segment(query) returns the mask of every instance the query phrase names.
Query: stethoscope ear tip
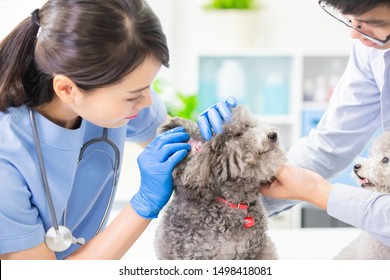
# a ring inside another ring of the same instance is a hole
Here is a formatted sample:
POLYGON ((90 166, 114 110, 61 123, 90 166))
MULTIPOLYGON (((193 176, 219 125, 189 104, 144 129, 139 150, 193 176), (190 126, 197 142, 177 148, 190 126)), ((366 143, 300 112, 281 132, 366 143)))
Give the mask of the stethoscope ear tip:
POLYGON ((72 240, 72 244, 84 245, 85 243, 85 239, 83 238, 77 238, 73 237, 72 240))

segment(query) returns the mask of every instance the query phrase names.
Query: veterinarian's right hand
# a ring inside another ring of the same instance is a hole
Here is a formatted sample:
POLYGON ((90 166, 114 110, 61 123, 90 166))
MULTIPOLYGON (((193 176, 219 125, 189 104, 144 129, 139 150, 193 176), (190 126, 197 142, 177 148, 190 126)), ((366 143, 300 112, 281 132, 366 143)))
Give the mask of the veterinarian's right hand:
POLYGON ((187 143, 189 136, 185 131, 183 127, 178 127, 167 131, 157 136, 146 148, 139 156, 137 161, 139 166, 141 177, 141 184, 139 190, 130 201, 132 207, 139 216, 148 219, 156 218, 161 210, 168 201, 173 191, 172 178, 172 172, 177 163, 181 161, 191 149, 191 145, 187 143))
POLYGON ((311 203, 321 208, 326 209, 328 199, 333 185, 327 181, 320 175, 312 171, 299 167, 286 165, 279 169, 278 173, 276 175, 276 179, 268 186, 261 186, 260 191, 263 195, 274 198, 284 199, 301 200, 311 203))
POLYGON ((213 130, 216 134, 222 132, 222 127, 224 122, 229 122, 232 117, 232 112, 231 108, 237 107, 237 102, 234 97, 230 97, 222 102, 222 101, 207 109, 200 114, 198 118, 198 124, 200 132, 205 140, 210 140, 213 134, 213 130))

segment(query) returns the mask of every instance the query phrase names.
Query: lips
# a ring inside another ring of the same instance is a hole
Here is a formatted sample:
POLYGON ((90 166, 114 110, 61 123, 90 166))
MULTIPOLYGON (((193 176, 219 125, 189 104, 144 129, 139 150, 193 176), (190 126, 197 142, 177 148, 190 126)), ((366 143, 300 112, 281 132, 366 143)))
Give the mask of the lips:
POLYGON ((376 47, 379 45, 371 41, 366 39, 362 39, 361 41, 365 46, 370 47, 376 47))
POLYGON ((134 119, 139 115, 137 114, 132 116, 127 117, 125 118, 130 120, 134 119))

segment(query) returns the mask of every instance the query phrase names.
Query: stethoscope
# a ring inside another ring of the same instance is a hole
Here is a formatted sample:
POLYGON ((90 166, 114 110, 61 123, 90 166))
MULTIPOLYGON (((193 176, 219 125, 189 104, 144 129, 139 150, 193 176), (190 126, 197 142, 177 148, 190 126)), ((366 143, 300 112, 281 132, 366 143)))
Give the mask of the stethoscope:
MULTIPOLYGON (((63 225, 59 225, 55 211, 53 202, 49 187, 48 181, 41 148, 34 114, 32 108, 28 106, 29 110, 30 120, 32 127, 34 142, 37 154, 40 171, 45 192, 49 208, 53 226, 45 233, 45 245, 51 250, 55 252, 61 252, 66 250, 73 244, 83 245, 85 242, 85 238, 75 238, 70 229, 66 227, 66 207, 64 211, 63 225)), ((105 211, 102 219, 95 233, 95 237, 99 233, 108 216, 109 210, 112 204, 116 188, 120 157, 120 151, 114 142, 108 138, 108 129, 104 127, 102 136, 87 141, 81 148, 78 160, 78 164, 80 163, 88 146, 98 142, 106 142, 111 146, 115 154, 115 159, 113 169, 113 181, 108 204, 105 211)))

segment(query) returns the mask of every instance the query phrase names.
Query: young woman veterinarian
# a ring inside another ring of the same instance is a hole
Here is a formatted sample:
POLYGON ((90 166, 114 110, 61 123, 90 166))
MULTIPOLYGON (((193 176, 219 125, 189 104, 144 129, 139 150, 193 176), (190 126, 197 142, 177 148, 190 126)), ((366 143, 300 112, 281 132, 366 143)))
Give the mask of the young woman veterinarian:
MULTIPOLYGON (((190 147, 187 134, 181 127, 155 137, 156 129, 166 118, 166 110, 162 102, 149 87, 162 65, 168 66, 169 56, 166 40, 157 17, 143 0, 49 0, 42 8, 36 10, 16 27, 0 44, 0 259, 117 259, 122 257, 170 198, 172 191, 171 173, 173 168, 187 153, 190 147), (146 148, 138 158, 141 180, 139 190, 111 224, 106 225, 117 183, 125 140, 138 142, 146 148)), ((221 103, 227 114, 231 113, 226 103, 221 103)))

